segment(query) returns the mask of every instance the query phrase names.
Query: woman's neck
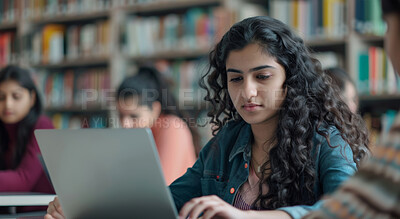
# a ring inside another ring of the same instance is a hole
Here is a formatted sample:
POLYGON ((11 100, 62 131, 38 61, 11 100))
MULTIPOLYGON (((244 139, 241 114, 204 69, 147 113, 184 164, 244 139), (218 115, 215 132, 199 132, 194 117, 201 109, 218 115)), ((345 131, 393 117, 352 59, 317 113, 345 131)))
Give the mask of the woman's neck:
POLYGON ((272 146, 276 145, 276 131, 278 123, 278 117, 276 116, 277 117, 271 119, 264 123, 258 124, 252 124, 251 127, 253 135, 253 143, 252 147, 256 150, 268 152, 272 146))
MULTIPOLYGON (((277 143, 276 135, 276 131, 279 119, 278 120, 278 115, 265 122, 260 124, 252 124, 251 127, 253 133, 252 152, 252 164, 257 176, 260 178, 262 177, 261 172, 261 166, 269 160, 269 152, 272 147, 277 143)), ((269 170, 265 170, 264 174, 269 174, 269 170)), ((265 168, 269 169, 269 165, 265 168)))

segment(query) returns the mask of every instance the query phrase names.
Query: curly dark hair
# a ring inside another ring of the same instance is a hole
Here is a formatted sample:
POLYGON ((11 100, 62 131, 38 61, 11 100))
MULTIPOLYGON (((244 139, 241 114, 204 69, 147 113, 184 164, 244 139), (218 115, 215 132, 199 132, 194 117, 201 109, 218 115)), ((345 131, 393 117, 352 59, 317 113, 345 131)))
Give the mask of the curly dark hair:
POLYGON ((315 179, 315 169, 311 152, 313 145, 313 137, 316 132, 325 137, 330 147, 335 147, 330 144, 329 132, 323 129, 327 125, 335 126, 339 131, 342 137, 350 146, 353 152, 353 159, 358 166, 363 158, 369 153, 368 147, 369 143, 367 129, 361 117, 352 113, 348 107, 341 99, 339 95, 332 87, 331 82, 322 70, 319 61, 313 58, 301 38, 296 35, 287 25, 275 19, 264 16, 248 18, 232 26, 210 53, 209 57, 210 65, 207 72, 202 78, 200 86, 208 91, 205 100, 211 102, 211 108, 208 114, 214 127, 213 132, 214 136, 226 122, 233 119, 238 120, 243 120, 235 109, 228 92, 227 85, 226 59, 231 51, 240 50, 250 44, 257 44, 262 48, 264 53, 272 56, 286 71, 286 80, 283 85, 287 90, 287 94, 279 112, 279 120, 275 135, 277 143, 269 152, 269 160, 261 166, 265 173, 268 166, 270 174, 266 177, 263 173, 260 185, 260 192, 263 184, 267 184, 269 189, 266 195, 260 193, 254 204, 259 202, 261 209, 276 209, 280 207, 302 204, 311 204, 315 203, 313 190, 315 179), (300 187, 303 182, 306 189, 300 187))

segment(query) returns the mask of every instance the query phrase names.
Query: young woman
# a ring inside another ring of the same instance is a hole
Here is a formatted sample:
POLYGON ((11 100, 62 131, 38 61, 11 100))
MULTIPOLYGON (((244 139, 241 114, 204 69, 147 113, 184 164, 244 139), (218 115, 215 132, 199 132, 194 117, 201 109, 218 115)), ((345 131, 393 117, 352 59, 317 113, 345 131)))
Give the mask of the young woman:
POLYGON ((187 168, 191 167, 196 160, 195 148, 193 141, 192 132, 195 134, 194 127, 189 127, 185 122, 181 111, 177 108, 177 104, 166 84, 164 79, 156 69, 149 67, 140 67, 136 75, 126 78, 119 87, 117 93, 117 107, 119 114, 121 126, 127 128, 148 127, 152 130, 166 181, 168 185, 186 172, 187 168))
POLYGON ((336 68, 329 68, 325 70, 325 73, 332 78, 332 81, 333 85, 337 86, 342 97, 344 101, 348 106, 353 113, 357 113, 358 107, 358 101, 359 103, 357 91, 355 84, 351 78, 348 73, 346 73, 343 69, 335 67, 336 68))
MULTIPOLYGON (((31 192, 54 193, 52 186, 47 177, 42 167, 39 157, 40 151, 33 133, 34 129, 53 129, 52 121, 41 114, 42 106, 37 90, 27 70, 14 66, 8 66, 0 71, 0 168, 0 192, 31 192)), ((19 209, 19 211, 29 211, 37 208, 26 208, 19 209)))
MULTIPOLYGON (((252 17, 235 24, 223 37, 210 54, 210 68, 205 76, 202 84, 208 91, 206 98, 213 106, 209 114, 215 127, 214 136, 202 150, 196 163, 185 174, 169 186, 181 218, 196 218, 203 212, 202 218, 299 218, 321 204, 317 202, 322 195, 331 192, 346 179, 356 172, 358 165, 367 153, 368 140, 366 127, 360 117, 352 113, 332 87, 317 60, 313 60, 302 39, 295 35, 288 26, 277 20, 267 17, 252 17)), ((57 199, 49 204, 47 218, 62 218, 62 212, 57 199)))

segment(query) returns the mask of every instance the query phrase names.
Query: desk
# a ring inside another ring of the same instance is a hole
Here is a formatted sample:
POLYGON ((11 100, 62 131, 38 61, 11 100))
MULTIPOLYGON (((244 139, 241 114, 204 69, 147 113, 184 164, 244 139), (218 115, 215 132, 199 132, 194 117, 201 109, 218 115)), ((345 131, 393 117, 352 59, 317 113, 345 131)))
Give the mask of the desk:
POLYGON ((14 192, 13 193, 7 192, 0 192, 0 206, 47 206, 49 202, 53 200, 56 195, 54 194, 36 193, 14 192))
MULTIPOLYGON (((6 207, 8 207, 10 215, 0 215, 0 218, 17 218, 18 214, 16 212, 16 207, 19 206, 47 206, 49 202, 53 200, 56 195, 54 194, 37 193, 21 192, 0 192, 0 208, 1 206, 6 207)), ((40 214, 43 219, 45 212, 43 213, 44 212, 40 213, 40 214)), ((27 215, 32 216, 32 212, 27 214, 27 215)), ((38 213, 33 213, 33 214, 37 214, 38 213)))

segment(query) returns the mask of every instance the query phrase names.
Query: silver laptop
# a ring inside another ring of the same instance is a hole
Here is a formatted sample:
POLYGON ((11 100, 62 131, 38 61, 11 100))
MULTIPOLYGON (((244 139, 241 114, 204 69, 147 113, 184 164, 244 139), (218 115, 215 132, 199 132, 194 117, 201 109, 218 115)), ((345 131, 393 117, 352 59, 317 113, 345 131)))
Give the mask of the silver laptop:
POLYGON ((79 130, 36 130, 35 135, 40 148, 52 182, 65 214, 66 218, 174 218, 178 216, 172 197, 163 176, 154 140, 150 129, 81 129, 79 130))

